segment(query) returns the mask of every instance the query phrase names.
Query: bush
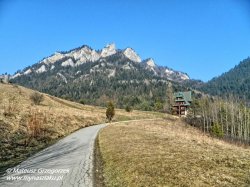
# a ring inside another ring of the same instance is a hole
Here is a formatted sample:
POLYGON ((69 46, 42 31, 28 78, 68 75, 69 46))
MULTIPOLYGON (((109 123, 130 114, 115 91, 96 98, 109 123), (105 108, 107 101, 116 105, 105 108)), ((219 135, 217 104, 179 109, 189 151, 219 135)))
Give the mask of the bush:
POLYGON ((126 105, 125 110, 127 112, 131 112, 132 111, 132 107, 130 105, 126 105))
POLYGON ((31 101, 36 105, 39 105, 44 99, 44 98, 43 94, 37 93, 39 92, 34 92, 30 97, 31 101))
POLYGON ((3 108, 4 110, 3 114, 4 114, 5 117, 9 116, 13 116, 18 113, 19 113, 18 101, 17 100, 15 96, 13 96, 9 98, 8 97, 7 104, 5 104, 3 108))
POLYGON ((155 103, 154 104, 154 110, 157 111, 162 111, 163 109, 163 103, 162 103, 158 101, 155 103))
POLYGON ((107 105, 106 113, 106 117, 110 123, 110 121, 111 121, 115 114, 114 105, 112 102, 109 102, 107 105))
POLYGON ((217 136, 215 137, 222 138, 224 135, 224 133, 223 133, 221 125, 220 125, 217 123, 213 124, 213 125, 211 129, 211 131, 212 135, 217 136))
POLYGON ((79 102, 79 104, 80 102, 83 106, 85 103, 84 99, 80 99, 79 102))
POLYGON ((152 106, 151 108, 150 102, 146 101, 144 101, 140 104, 139 109, 141 110, 148 111, 152 111, 152 106))

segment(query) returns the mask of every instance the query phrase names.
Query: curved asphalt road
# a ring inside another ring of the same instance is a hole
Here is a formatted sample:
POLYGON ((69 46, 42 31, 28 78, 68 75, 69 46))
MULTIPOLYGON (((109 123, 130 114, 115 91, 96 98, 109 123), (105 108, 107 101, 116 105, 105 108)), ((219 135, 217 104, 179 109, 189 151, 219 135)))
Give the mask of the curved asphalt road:
POLYGON ((93 152, 94 142, 97 134, 99 130, 105 126, 105 124, 102 124, 81 129, 62 139, 55 144, 45 149, 31 157, 14 168, 8 169, 5 175, 0 178, 0 186, 9 187, 55 187, 84 187, 84 186, 88 187, 93 186, 92 180, 93 178, 92 170, 93 162, 93 152))

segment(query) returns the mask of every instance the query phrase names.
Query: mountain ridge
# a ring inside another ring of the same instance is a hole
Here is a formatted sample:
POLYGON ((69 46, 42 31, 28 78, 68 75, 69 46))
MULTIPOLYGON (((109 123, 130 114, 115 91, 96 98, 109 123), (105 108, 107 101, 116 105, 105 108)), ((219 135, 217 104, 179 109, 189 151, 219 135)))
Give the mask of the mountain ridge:
MULTIPOLYGON (((107 57, 113 55, 117 53, 123 53, 126 57, 135 62, 139 63, 144 62, 148 60, 150 61, 150 65, 148 64, 151 68, 147 68, 153 71, 152 67, 153 68, 152 64, 154 64, 154 67, 158 67, 165 68, 166 72, 169 72, 164 76, 168 79, 175 81, 181 81, 185 80, 190 79, 188 75, 187 74, 180 71, 176 71, 166 66, 157 66, 152 57, 144 60, 143 61, 140 57, 135 51, 132 47, 128 47, 122 50, 116 48, 114 43, 112 43, 107 45, 107 46, 100 50, 95 50, 91 48, 91 47, 87 45, 83 45, 79 47, 72 49, 68 51, 58 51, 49 56, 44 58, 37 63, 36 64, 41 63, 39 64, 48 65, 53 64, 59 61, 62 61, 62 66, 72 66, 72 67, 80 65, 87 62, 94 62, 107 57), (171 74, 175 74, 175 78, 174 79, 171 75, 171 74)), ((35 64, 32 65, 25 68, 21 71, 15 73, 11 78, 13 79, 24 74, 26 75, 34 71, 37 73, 42 73, 48 70, 46 66, 42 66, 41 65, 39 69, 35 69, 31 67, 35 64)), ((161 74, 162 77, 165 74, 161 74)), ((52 69, 54 68, 52 65, 52 69)))
POLYGON ((204 92, 212 95, 216 95, 224 97, 227 97, 231 95, 235 95, 234 96, 244 100, 250 101, 250 73, 249 75, 250 69, 250 57, 248 57, 240 62, 239 64, 232 68, 228 71, 224 73, 219 76, 215 77, 206 83, 203 84, 199 89, 204 92))
POLYGON ((163 110, 166 99, 166 91, 170 84, 174 91, 181 87, 182 82, 190 79, 187 74, 162 66, 158 66, 152 58, 145 59, 141 59, 134 49, 130 47, 123 49, 116 49, 115 44, 110 44, 100 50, 95 50, 86 45, 62 53, 58 52, 18 72, 12 76, 12 82, 33 89, 70 100, 83 102, 87 104, 105 106, 107 101, 111 100, 115 102, 117 107, 124 108, 127 104, 136 109, 149 110, 163 110))

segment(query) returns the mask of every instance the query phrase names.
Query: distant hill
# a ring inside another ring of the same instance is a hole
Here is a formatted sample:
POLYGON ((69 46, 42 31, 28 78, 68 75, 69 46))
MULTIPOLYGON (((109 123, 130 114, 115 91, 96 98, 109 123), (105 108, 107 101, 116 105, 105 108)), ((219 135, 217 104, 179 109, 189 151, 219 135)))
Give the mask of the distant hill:
POLYGON ((250 101, 250 58, 247 58, 241 62, 236 66, 227 72, 222 74, 221 76, 213 78, 213 79, 206 83, 200 86, 200 90, 201 90, 212 95, 218 95, 224 97, 222 96, 234 95, 240 98, 241 99, 245 99, 249 101, 250 101))
POLYGON ((153 110, 156 102, 164 103, 166 95, 166 89, 170 82, 174 82, 174 89, 178 90, 184 80, 189 80, 189 76, 185 73, 173 70, 167 67, 158 66, 152 58, 142 60, 138 54, 131 48, 127 48, 122 50, 116 49, 115 44, 111 44, 100 50, 95 50, 85 45, 75 49, 65 52, 58 52, 23 70, 18 72, 12 76, 12 82, 56 96, 77 101, 81 101, 85 103, 104 106, 108 100, 113 100, 117 106, 122 108, 127 105, 131 105, 136 109, 153 110))

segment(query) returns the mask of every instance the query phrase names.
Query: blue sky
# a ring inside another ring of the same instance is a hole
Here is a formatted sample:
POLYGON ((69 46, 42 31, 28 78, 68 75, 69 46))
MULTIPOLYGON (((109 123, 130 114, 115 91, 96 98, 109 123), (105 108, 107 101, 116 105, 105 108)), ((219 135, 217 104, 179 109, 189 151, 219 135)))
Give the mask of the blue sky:
POLYGON ((114 42, 118 48, 133 47, 142 58, 152 57, 158 65, 168 66, 168 67, 188 73, 191 78, 198 79, 206 81, 232 68, 242 60, 250 56, 250 3, 246 0, 209 0, 205 1, 197 0, 191 0, 187 1, 181 0, 127 0, 125 1, 115 0, 37 0, 33 1, 29 0, 0 0, 0 74, 7 72, 12 74, 17 70, 36 63, 44 57, 48 56, 57 51, 65 51, 86 44, 95 49, 101 49, 108 43, 114 42))

